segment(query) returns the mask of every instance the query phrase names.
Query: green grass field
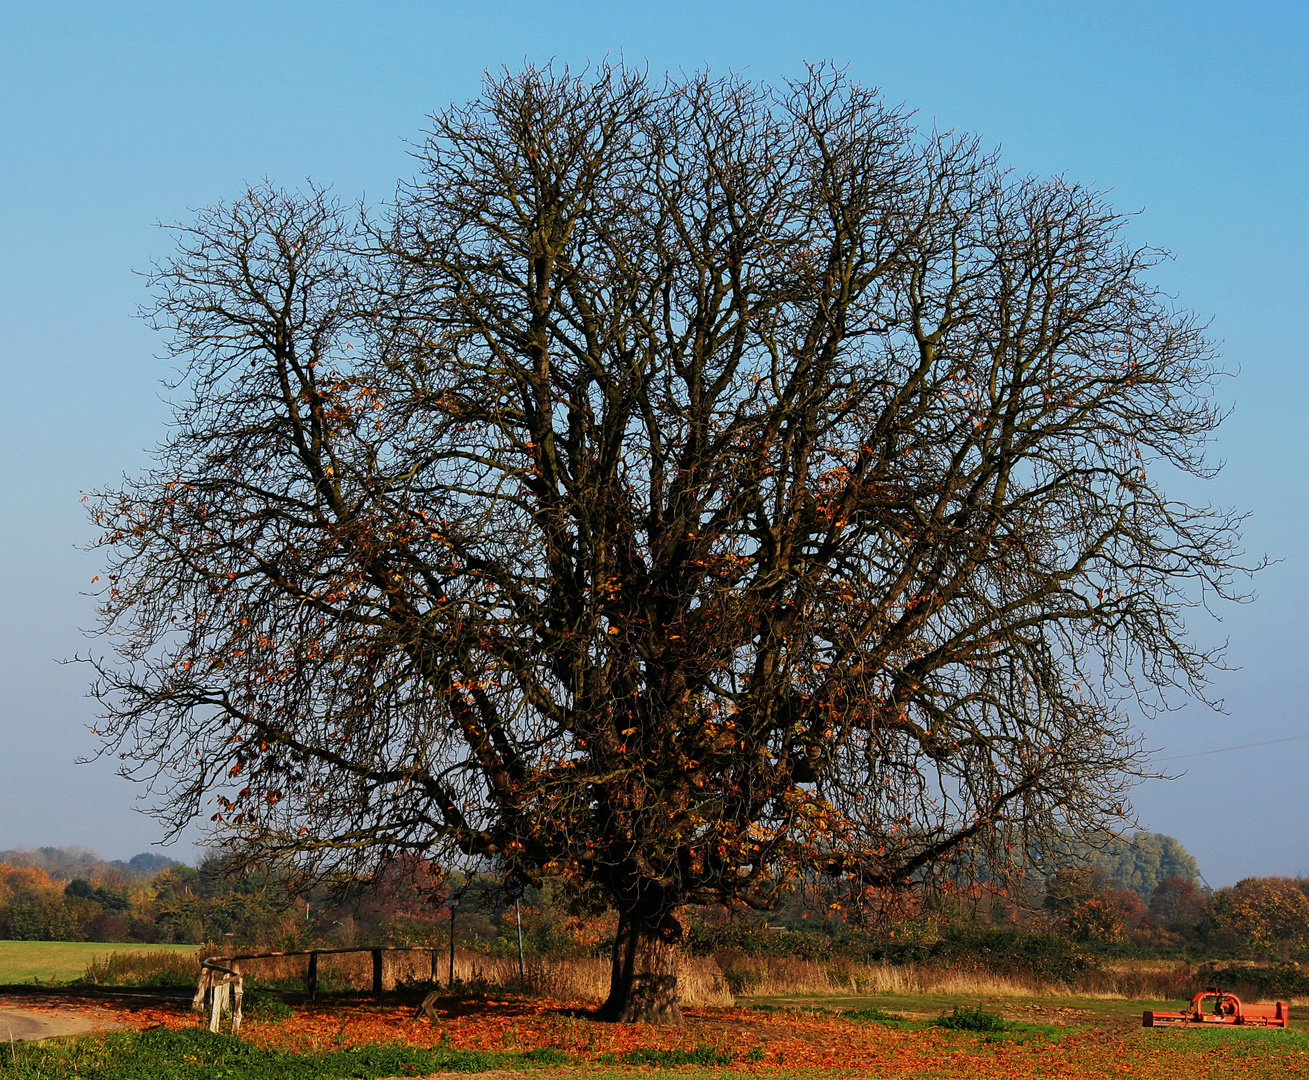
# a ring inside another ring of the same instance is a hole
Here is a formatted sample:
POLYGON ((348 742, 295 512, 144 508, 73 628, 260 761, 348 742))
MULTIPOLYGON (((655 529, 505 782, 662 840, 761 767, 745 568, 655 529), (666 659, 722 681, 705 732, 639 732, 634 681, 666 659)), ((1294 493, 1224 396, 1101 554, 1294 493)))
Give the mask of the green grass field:
POLYGON ((0 985, 12 985, 36 982, 45 984, 66 983, 81 977, 93 957, 119 952, 180 952, 198 955, 200 950, 195 945, 144 945, 129 943, 0 941, 0 985))

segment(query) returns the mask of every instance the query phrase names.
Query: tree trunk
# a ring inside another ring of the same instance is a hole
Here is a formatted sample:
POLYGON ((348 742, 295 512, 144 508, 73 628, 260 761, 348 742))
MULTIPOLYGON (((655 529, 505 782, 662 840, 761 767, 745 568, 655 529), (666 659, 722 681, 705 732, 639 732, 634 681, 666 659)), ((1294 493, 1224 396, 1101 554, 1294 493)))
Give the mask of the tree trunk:
POLYGON ((609 997, 597 1015, 599 1019, 614 1022, 682 1026, 683 1022, 678 1003, 678 971, 682 927, 660 889, 651 887, 631 903, 620 903, 618 927, 614 947, 609 997))

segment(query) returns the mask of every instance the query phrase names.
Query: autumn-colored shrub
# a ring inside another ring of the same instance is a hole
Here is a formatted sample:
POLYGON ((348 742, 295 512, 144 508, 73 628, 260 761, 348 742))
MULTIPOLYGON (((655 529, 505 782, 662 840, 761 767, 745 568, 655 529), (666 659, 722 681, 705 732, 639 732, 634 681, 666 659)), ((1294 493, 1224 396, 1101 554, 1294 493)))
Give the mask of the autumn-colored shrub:
POLYGON ((953 929, 929 955, 928 960, 958 968, 980 970, 1006 975, 1024 975, 1047 984, 1071 984, 1097 969, 1098 964, 1094 956, 1066 937, 1047 931, 1023 934, 1006 928, 974 928, 965 926, 953 929))
POLYGON ((1174 876, 1165 879, 1153 890, 1148 907, 1150 917, 1165 926, 1180 920, 1199 922, 1207 900, 1195 882, 1174 876))
POLYGON ((1197 989, 1219 987, 1248 1000, 1289 1000, 1293 998, 1309 998, 1309 973, 1294 965, 1282 964, 1264 966, 1216 962, 1200 965, 1192 977, 1197 989))
POLYGON ((17 940, 50 941, 81 941, 81 922, 73 905, 58 892, 14 901, 9 907, 7 923, 7 937, 17 940))
POLYGON ((542 955, 594 956, 607 955, 612 946, 617 927, 617 915, 612 912, 597 914, 571 912, 564 908, 547 904, 539 905, 521 903, 516 911, 512 905, 507 907, 500 913, 497 939, 493 944, 501 954, 516 953, 518 931, 520 924, 526 952, 542 955))
POLYGON ((1087 872, 1070 869, 1057 871, 1046 884, 1045 907, 1061 919, 1063 929, 1072 940, 1081 943, 1111 944, 1122 940, 1129 925, 1138 921, 1146 909, 1136 892, 1112 887, 1102 868, 1087 872))
POLYGON ((752 957, 768 956, 793 958, 810 961, 830 960, 839 950, 853 957, 867 952, 870 939, 853 937, 847 949, 840 950, 832 936, 823 933, 775 929, 759 923, 713 924, 693 921, 688 932, 685 947, 693 956, 707 956, 729 951, 752 957))
POLYGON ((63 893, 63 883, 54 880, 40 868, 0 864, 0 937, 19 940, 70 940, 75 931, 75 923, 63 893))
POLYGON ((1297 880, 1281 877, 1245 878, 1232 888, 1221 890, 1211 898, 1208 916, 1211 937, 1221 943, 1231 942, 1240 949, 1264 957, 1286 960, 1309 951, 1309 898, 1297 880))

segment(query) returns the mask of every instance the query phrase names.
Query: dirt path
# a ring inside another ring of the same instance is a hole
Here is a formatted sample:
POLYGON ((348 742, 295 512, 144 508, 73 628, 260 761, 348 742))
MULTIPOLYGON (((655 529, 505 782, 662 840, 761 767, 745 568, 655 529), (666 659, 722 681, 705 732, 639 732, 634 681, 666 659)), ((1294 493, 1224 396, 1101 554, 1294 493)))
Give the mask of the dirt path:
POLYGON ((0 1006, 0 1040, 36 1040, 54 1037, 117 1029, 125 1026, 106 1017, 92 1014, 70 1012, 66 1015, 12 1008, 0 1006))
POLYGON ((75 991, 9 986, 0 991, 0 1041, 34 1040, 152 1025, 160 1020, 154 1014, 161 1005, 170 1012, 178 1012, 178 1003, 161 994, 87 990, 75 991))

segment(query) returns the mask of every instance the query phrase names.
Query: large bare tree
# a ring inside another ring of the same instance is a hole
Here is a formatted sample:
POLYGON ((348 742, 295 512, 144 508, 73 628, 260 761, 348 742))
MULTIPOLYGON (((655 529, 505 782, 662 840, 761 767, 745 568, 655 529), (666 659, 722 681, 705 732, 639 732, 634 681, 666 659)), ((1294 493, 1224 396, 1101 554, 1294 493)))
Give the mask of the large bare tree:
POLYGON ((1190 644, 1180 616, 1232 587, 1236 519, 1168 499, 1155 480, 1180 472, 1205 477, 1204 443, 1216 424, 1213 353, 1198 327, 1148 282, 1157 254, 1125 245, 1121 220, 1099 196, 1066 181, 1013 178, 969 138, 916 132, 906 114, 828 69, 779 90, 704 76, 661 82, 620 66, 582 77, 536 69, 489 79, 480 101, 437 115, 419 153, 424 170, 380 216, 348 212, 323 193, 258 188, 181 228, 178 256, 158 271, 155 317, 181 362, 175 419, 152 472, 94 500, 109 559, 101 629, 115 653, 96 661, 105 740, 175 828, 202 812, 249 850, 357 870, 399 853, 492 860, 512 883, 561 874, 604 896, 620 915, 606 1018, 675 1021, 679 905, 715 901, 768 907, 796 875, 822 873, 858 891, 919 885, 981 865, 995 879, 1050 834, 1112 825, 1143 762, 1123 705, 1199 692, 1216 657, 1190 644))

